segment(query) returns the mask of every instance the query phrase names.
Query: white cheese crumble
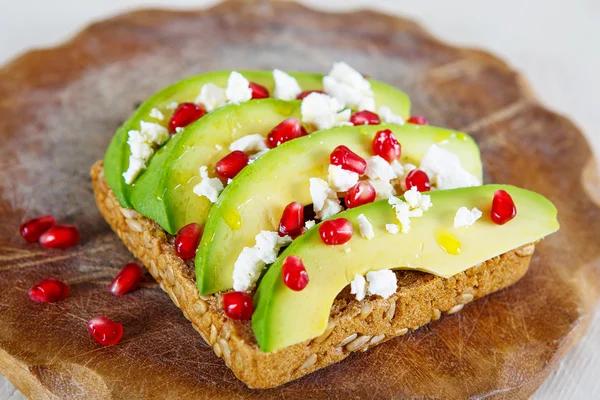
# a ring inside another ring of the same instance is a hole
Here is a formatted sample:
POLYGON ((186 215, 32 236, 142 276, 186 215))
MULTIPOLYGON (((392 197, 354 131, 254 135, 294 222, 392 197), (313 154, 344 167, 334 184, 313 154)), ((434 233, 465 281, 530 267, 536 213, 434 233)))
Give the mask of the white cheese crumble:
POLYGON ((375 155, 366 159, 366 167, 365 174, 371 179, 379 179, 388 181, 395 178, 396 176, 392 167, 386 160, 379 156, 375 155))
POLYGON ((243 75, 236 71, 232 71, 228 79, 228 84, 225 93, 228 103, 237 104, 251 100, 252 96, 252 91, 249 86, 250 83, 243 75))
POLYGON ((305 223, 305 227, 307 230, 310 229, 315 226, 316 222, 313 220, 307 220, 305 223))
POLYGON ((470 210, 466 207, 463 206, 458 209, 454 218, 454 228, 467 227, 473 225, 482 215, 481 211, 475 207, 470 210))
POLYGON ((396 213, 396 217, 401 227, 402 232, 406 233, 410 231, 410 218, 417 217, 421 217, 425 211, 432 207, 432 203, 429 195, 424 195, 416 190, 416 186, 412 188, 404 194, 406 202, 396 197, 390 197, 387 202, 392 206, 396 213))
POLYGON ((195 194, 201 197, 203 196, 207 198, 212 203, 216 202, 218 197, 220 193, 224 188, 222 182, 217 178, 209 178, 206 165, 205 166, 200 167, 200 183, 194 186, 193 191, 195 194))
POLYGON ((388 298, 396 292, 397 288, 397 281, 395 273, 388 269, 383 270, 368 272, 365 279, 369 282, 367 294, 370 295, 378 295, 384 298, 388 298))
POLYGON ((310 185, 309 188, 313 204, 313 208, 318 219, 323 219, 336 214, 341 211, 342 207, 341 208, 339 200, 337 197, 337 193, 328 186, 327 182, 319 178, 309 178, 310 185))
POLYGON ((369 240, 375 237, 373 226, 371 223, 364 214, 360 214, 357 218, 357 219, 359 226, 361 236, 366 239, 369 240))
POLYGON ((298 83, 296 79, 283 71, 278 69, 274 69, 273 72, 274 84, 275 82, 274 94, 273 92, 275 98, 288 101, 295 100, 302 90, 298 83))
POLYGON ((400 125, 404 125, 405 121, 401 116, 394 113, 392 111, 388 106, 382 105, 379 109, 378 115, 380 116, 381 120, 387 123, 400 125))
POLYGON ((184 129, 184 127, 176 127, 175 129, 176 133, 179 133, 183 131, 184 129))
POLYGON ((386 231, 390 233, 391 234, 395 234, 399 233, 400 229, 400 227, 396 224, 386 224, 385 227, 386 231))
POLYGON ((162 121, 164 120, 164 116, 162 112, 157 108, 152 108, 152 109, 149 115, 152 118, 162 121))
POLYGON ((353 186, 358 182, 359 177, 358 173, 351 171, 345 170, 340 166, 331 164, 328 168, 328 182, 330 188, 337 192, 345 192, 353 186))
POLYGON ((268 150, 268 147, 266 146, 265 139, 262 135, 258 134, 251 134, 242 137, 236 140, 229 145, 229 150, 234 151, 238 150, 247 153, 260 152, 264 150, 268 150))
POLYGON ((369 183, 372 185, 376 192, 376 200, 383 200, 388 199, 392 196, 396 195, 396 191, 393 185, 387 180, 375 179, 373 180, 369 180, 369 183))
POLYGON ((363 77, 361 73, 357 71, 344 62, 334 63, 330 73, 323 78, 323 87, 325 92, 339 101, 344 106, 358 109, 359 111, 364 110, 375 111, 375 106, 374 95, 369 81, 363 77))
POLYGON ((260 276, 266 265, 274 262, 280 249, 291 242, 290 236, 280 237, 277 232, 265 231, 261 231, 255 238, 256 243, 254 247, 244 247, 234 264, 234 268, 232 276, 234 282, 232 287, 237 291, 246 291, 252 288, 260 276))
POLYGON ((350 109, 344 109, 343 104, 340 104, 336 99, 325 94, 314 92, 305 97, 301 104, 301 108, 302 122, 315 125, 318 130, 330 129, 335 126, 352 125, 349 121, 351 113, 350 109))
POLYGON ((359 274, 355 274, 355 276, 353 280, 352 280, 350 284, 351 290, 351 294, 355 294, 356 296, 356 300, 361 301, 365 298, 366 294, 366 286, 367 286, 365 278, 361 275, 359 274))
POLYGON ((432 205, 430 195, 425 195, 418 191, 416 187, 412 187, 412 188, 404 193, 405 200, 409 205, 411 209, 419 209, 423 212, 427 211, 432 205))
POLYGON ((342 211, 342 207, 340 204, 339 200, 326 199, 323 207, 320 211, 316 212, 316 217, 320 219, 325 219, 338 213, 342 211))
POLYGON ((130 148, 131 154, 129 158, 129 165, 127 170, 122 175, 127 184, 131 184, 146 166, 146 164, 154 153, 154 149, 164 144, 169 137, 168 129, 158 124, 142 121, 140 123, 140 131, 132 130, 128 132, 128 138, 127 142, 130 148))
POLYGON ((221 107, 227 103, 226 90, 212 83, 206 83, 201 89, 200 95, 196 98, 195 103, 202 104, 205 108, 207 112, 209 112, 221 107))
POLYGON ((471 174, 462 167, 459 158, 453 153, 434 144, 428 150, 421 162, 419 168, 427 174, 431 182, 431 185, 439 189, 452 189, 464 187, 479 186, 481 183, 478 178, 471 174))
POLYGON ((249 156, 249 164, 253 162, 270 150, 269 148, 266 148, 261 150, 256 153, 249 156))
POLYGON ((166 108, 166 109, 170 110, 174 110, 178 107, 178 103, 175 101, 173 101, 167 105, 166 108))

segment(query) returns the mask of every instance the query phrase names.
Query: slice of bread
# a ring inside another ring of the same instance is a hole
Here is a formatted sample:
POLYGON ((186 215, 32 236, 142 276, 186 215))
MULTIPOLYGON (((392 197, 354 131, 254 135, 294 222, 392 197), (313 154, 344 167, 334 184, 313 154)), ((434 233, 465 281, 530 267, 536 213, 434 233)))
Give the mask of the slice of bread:
POLYGON ((338 295, 332 308, 327 329, 320 337, 270 353, 263 353, 258 347, 252 331, 250 321, 231 320, 224 315, 220 294, 206 296, 200 295, 196 287, 193 261, 184 261, 177 256, 173 247, 173 238, 154 222, 133 210, 121 208, 103 175, 103 164, 100 160, 92 168, 91 173, 97 205, 106 220, 129 249, 144 265, 204 339, 240 380, 252 388, 271 388, 303 376, 342 360, 354 351, 362 351, 408 332, 440 318, 442 314, 452 314, 461 310, 466 303, 512 285, 526 273, 536 244, 529 244, 488 260, 448 279, 413 271, 396 271, 399 290, 388 299, 372 296, 358 302, 347 288, 338 295))

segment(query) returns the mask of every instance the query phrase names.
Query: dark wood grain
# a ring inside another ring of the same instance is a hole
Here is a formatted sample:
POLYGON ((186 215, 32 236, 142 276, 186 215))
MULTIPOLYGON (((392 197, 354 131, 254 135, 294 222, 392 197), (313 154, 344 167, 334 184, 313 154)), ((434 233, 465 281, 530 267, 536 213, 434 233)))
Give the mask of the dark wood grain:
POLYGON ((0 371, 30 398, 78 398, 93 399, 182 398, 331 399, 423 397, 432 398, 524 398, 532 394, 558 362, 584 332, 597 299, 600 274, 600 220, 598 179, 588 144, 572 122, 543 108, 533 97, 519 75, 488 53, 451 47, 434 38, 410 21, 371 12, 322 14, 291 3, 232 1, 201 12, 139 11, 95 24, 61 47, 27 53, 0 69, 0 315, 0 371), (416 113, 427 115, 433 124, 467 130, 481 146, 487 181, 510 183, 543 193, 557 205, 562 229, 538 245, 529 273, 515 286, 467 306, 460 313, 444 318, 420 330, 277 389, 251 392, 227 369, 150 277, 146 277, 141 289, 124 297, 113 297, 105 287, 131 255, 106 225, 95 206, 88 171, 93 162, 101 158, 114 131, 137 103, 165 85, 184 77, 214 69, 282 69, 326 72, 336 60, 345 60, 363 72, 409 91, 416 113), (64 222, 77 224, 82 233, 81 245, 69 251, 53 251, 24 243, 17 233, 20 222, 48 211, 64 222), (100 348, 87 333, 84 322, 99 313, 123 322, 126 337, 118 346, 100 348), (72 289, 69 299, 55 304, 34 304, 28 300, 26 288, 49 275, 62 278, 72 289))

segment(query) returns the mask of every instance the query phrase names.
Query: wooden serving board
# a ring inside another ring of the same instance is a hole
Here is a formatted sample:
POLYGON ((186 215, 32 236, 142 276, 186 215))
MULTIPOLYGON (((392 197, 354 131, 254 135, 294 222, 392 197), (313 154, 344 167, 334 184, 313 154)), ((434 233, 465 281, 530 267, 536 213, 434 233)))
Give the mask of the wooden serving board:
POLYGON ((435 39, 413 22, 371 12, 328 14, 312 11, 292 3, 231 1, 208 10, 195 12, 139 11, 94 24, 67 43, 54 49, 30 52, 0 69, 0 370, 29 398, 135 399, 142 398, 254 399, 455 398, 524 398, 532 394, 558 362, 584 332, 597 299, 600 274, 600 236, 599 187, 591 152, 581 133, 570 121, 545 109, 532 96, 522 78, 503 62, 484 52, 451 47, 435 39), (142 100, 165 85, 188 76, 216 69, 270 69, 327 71, 336 60, 345 60, 363 72, 406 90, 412 98, 415 114, 425 114, 432 123, 472 133, 482 149, 487 181, 510 183, 543 193, 557 205, 562 229, 538 245, 529 273, 515 286, 466 306, 463 311, 283 387, 266 391, 251 391, 239 382, 148 275, 139 291, 116 298, 105 287, 131 255, 104 222, 94 204, 88 170, 95 160, 102 158, 112 134, 142 100), (82 233, 81 245, 69 250, 55 251, 24 243, 17 230, 23 220, 46 213, 53 213, 60 221, 76 224, 82 233), (107 348, 97 345, 86 332, 85 321, 100 313, 123 323, 126 337, 119 345, 107 348), (55 304, 36 304, 28 300, 27 287, 48 276, 58 276, 72 287, 69 299, 55 304))

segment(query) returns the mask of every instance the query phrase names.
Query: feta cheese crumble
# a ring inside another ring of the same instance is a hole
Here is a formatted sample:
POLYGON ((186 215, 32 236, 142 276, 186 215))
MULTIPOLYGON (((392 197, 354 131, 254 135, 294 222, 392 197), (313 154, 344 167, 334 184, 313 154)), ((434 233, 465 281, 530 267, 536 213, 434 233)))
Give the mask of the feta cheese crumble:
POLYGON ((128 138, 127 142, 130 148, 131 154, 129 158, 129 165, 127 170, 122 175, 127 184, 131 184, 146 166, 146 164, 152 156, 156 148, 164 144, 169 137, 168 129, 158 124, 149 122, 140 121, 140 130, 132 130, 128 132, 128 138))
POLYGON ((196 98, 195 102, 204 106, 207 112, 209 112, 221 107, 227 103, 226 90, 212 83, 208 83, 202 86, 199 96, 196 98))
POLYGON ((379 156, 375 155, 366 159, 366 167, 365 174, 371 179, 379 179, 388 181, 395 178, 396 176, 392 167, 386 160, 379 156))
POLYGON ((368 240, 369 240, 375 237, 373 226, 371 223, 364 214, 360 214, 357 218, 357 220, 359 224, 360 233, 362 237, 367 239, 368 240))
POLYGON ((366 290, 367 284, 365 278, 361 275, 356 273, 354 279, 350 282, 351 292, 349 293, 357 295, 356 296, 356 300, 361 301, 365 298, 366 294, 366 290))
POLYGON ((370 180, 368 182, 372 185, 376 192, 376 200, 383 200, 388 199, 392 196, 396 195, 396 191, 394 187, 390 182, 390 181, 378 179, 370 180))
POLYGON ((402 233, 406 233, 410 231, 410 218, 417 217, 421 217, 425 211, 432 207, 432 203, 429 195, 424 195, 416 190, 416 186, 410 189, 412 190, 407 191, 404 195, 406 202, 396 197, 391 197, 387 200, 396 213, 396 217, 401 227, 402 233))
POLYGON ((459 158, 453 153, 434 144, 428 150, 421 162, 419 168, 429 176, 432 185, 439 189, 452 189, 464 187, 479 186, 481 183, 478 178, 471 174, 462 167, 459 158))
POLYGON ((318 130, 329 129, 335 126, 352 125, 349 121, 351 113, 350 109, 344 109, 343 104, 339 103, 336 99, 325 94, 314 92, 305 97, 301 104, 301 108, 302 122, 315 125, 318 130))
POLYGON ((209 178, 206 165, 205 166, 200 167, 200 183, 194 186, 193 192, 200 197, 205 196, 210 202, 215 203, 220 193, 224 188, 222 182, 217 178, 209 178))
POLYGON ((368 272, 365 279, 369 282, 367 293, 369 295, 378 295, 384 298, 384 299, 389 297, 395 293, 397 289, 397 281, 395 273, 388 269, 383 270, 368 272))
POLYGON ((310 186, 310 192, 313 203, 313 208, 318 219, 323 219, 336 214, 340 212, 342 209, 336 192, 329 187, 326 181, 319 178, 309 178, 310 186))
POLYGON ((298 83, 296 79, 283 71, 278 69, 274 69, 273 72, 274 84, 275 82, 274 94, 273 92, 275 98, 287 101, 295 100, 302 90, 298 83))
POLYGON ((330 73, 323 78, 323 87, 325 92, 339 101, 344 106, 355 108, 359 110, 375 111, 375 107, 374 94, 371 88, 370 82, 362 76, 362 74, 343 62, 334 63, 330 73))
POLYGON ((400 229, 400 227, 396 224, 386 224, 385 227, 386 231, 390 233, 391 234, 395 234, 399 233, 400 229))
POLYGON ((353 186, 358 182, 359 177, 358 173, 352 171, 344 170, 341 166, 337 165, 329 165, 328 170, 328 180, 330 188, 337 192, 345 192, 353 186))
POLYGON ((175 129, 176 133, 179 133, 183 131, 184 129, 184 127, 176 127, 175 129))
POLYGON ((315 226, 316 222, 313 220, 307 220, 305 223, 305 227, 307 230, 310 229, 315 226))
POLYGON ((250 83, 243 75, 236 71, 232 71, 228 79, 228 83, 227 87, 225 91, 225 95, 228 102, 232 104, 237 104, 248 101, 252 98, 252 91, 249 86, 250 83))
POLYGON ((470 210, 466 207, 460 207, 457 211, 454 220, 454 228, 468 227, 474 224, 482 215, 481 211, 475 207, 470 210))
POLYGON ((387 123, 391 124, 404 125, 405 121, 401 116, 394 113, 392 111, 388 106, 382 105, 379 109, 378 115, 380 116, 381 120, 387 123))
POLYGON ((250 134, 252 135, 247 135, 240 138, 231 143, 228 150, 234 151, 238 150, 247 153, 251 153, 260 152, 264 150, 269 150, 265 142, 265 138, 259 134, 250 134))
POLYGON ((149 115, 152 118, 162 121, 164 120, 164 116, 161 111, 157 108, 152 108, 152 109, 149 115))
POLYGON ((166 109, 170 110, 174 110, 178 107, 178 103, 175 101, 173 101, 167 105, 166 108, 166 109))

